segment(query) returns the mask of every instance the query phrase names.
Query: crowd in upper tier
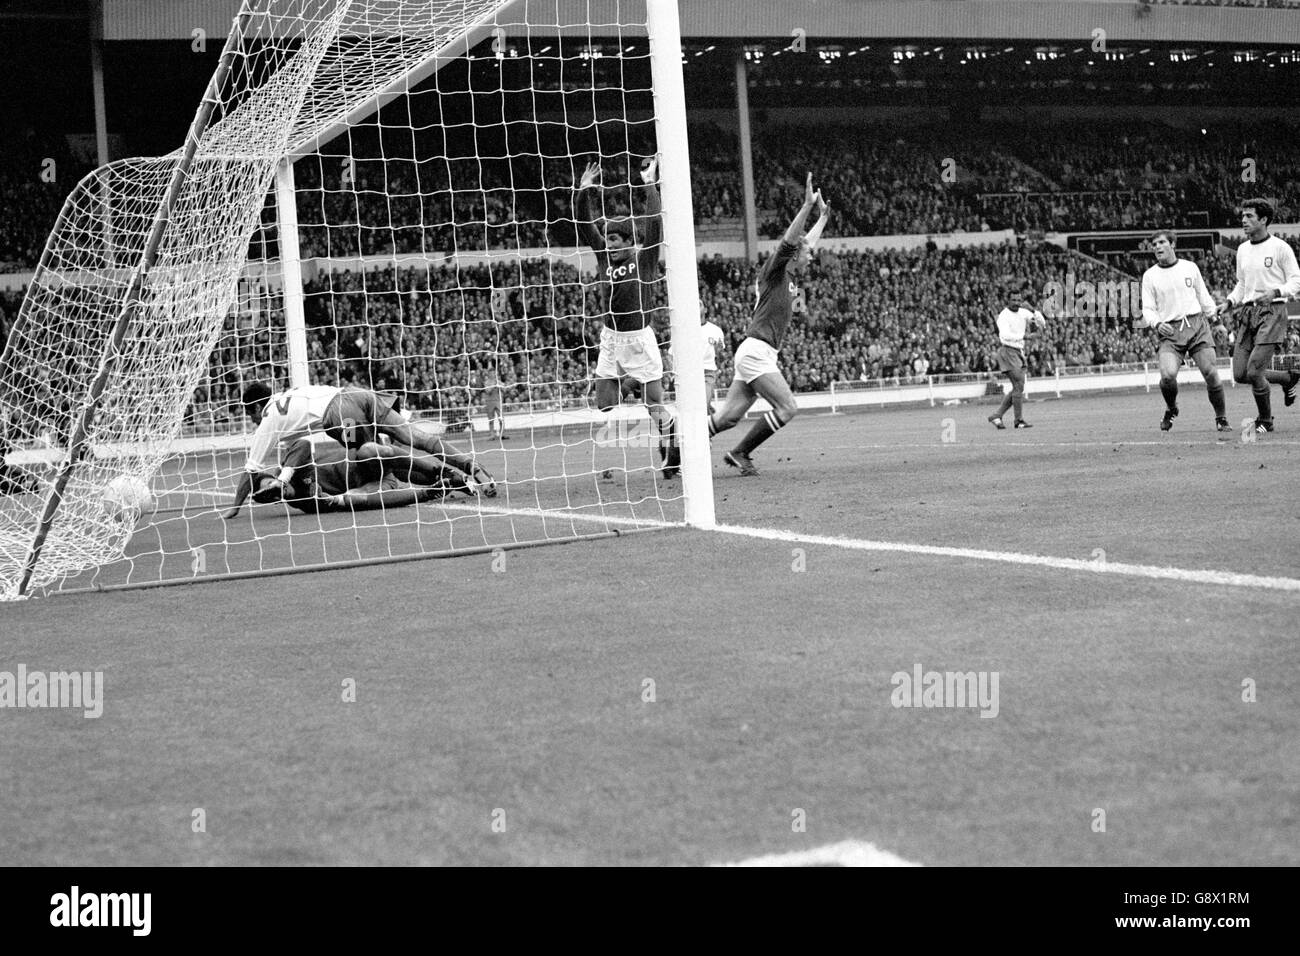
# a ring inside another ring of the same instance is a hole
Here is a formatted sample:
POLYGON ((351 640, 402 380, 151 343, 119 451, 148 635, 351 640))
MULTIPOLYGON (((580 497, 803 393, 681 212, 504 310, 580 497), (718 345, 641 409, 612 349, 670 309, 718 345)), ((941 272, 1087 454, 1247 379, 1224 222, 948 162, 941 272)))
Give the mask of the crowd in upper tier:
MULTIPOLYGON (((1120 120, 1039 125, 936 123, 761 125, 754 134, 755 207, 761 236, 778 237, 797 204, 804 173, 812 169, 836 213, 835 235, 867 235, 997 231, 1076 231, 1234 225, 1236 202, 1260 194, 1278 201, 1280 223, 1300 215, 1300 154, 1290 146, 1300 138, 1300 126, 1273 122, 1200 129, 1120 120)), ((477 155, 486 144, 458 144, 449 157, 425 152, 427 144, 401 151, 389 144, 353 144, 359 159, 310 158, 297 163, 301 254, 306 258, 574 245, 571 184, 588 155, 566 155, 585 144, 568 142, 568 133, 554 143, 538 143, 538 154, 477 155)), ((57 143, 31 135, 15 138, 0 160, 0 271, 20 271, 35 265, 63 198, 83 171, 57 143)), ((736 136, 713 124, 696 124, 691 137, 693 203, 698 224, 719 223, 738 237, 743 200, 736 136)), ((627 211, 627 159, 608 158, 601 207, 609 216, 627 211)))
MULTIPOLYGON (((1300 157, 1288 145, 1300 129, 1272 123, 1238 127, 1174 128, 1147 122, 1067 122, 1036 126, 1001 124, 884 127, 869 125, 770 126, 758 133, 754 139, 756 199, 762 235, 777 237, 799 200, 798 188, 805 170, 814 170, 841 217, 836 227, 845 235, 881 235, 993 230, 1085 231, 1235 225, 1237 203, 1248 196, 1264 193, 1280 203, 1279 221, 1291 221, 1300 209, 1300 157)), ((726 157, 736 155, 735 138, 716 128, 692 141, 713 147, 699 160, 693 184, 696 214, 712 220, 741 216, 740 174, 726 167, 726 157)))

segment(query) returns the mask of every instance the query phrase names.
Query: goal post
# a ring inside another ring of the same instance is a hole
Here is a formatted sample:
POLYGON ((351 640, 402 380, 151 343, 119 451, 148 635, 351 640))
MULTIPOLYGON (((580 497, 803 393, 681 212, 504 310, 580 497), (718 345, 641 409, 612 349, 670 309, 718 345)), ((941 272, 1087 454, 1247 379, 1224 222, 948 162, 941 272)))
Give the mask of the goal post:
POLYGON ((703 359, 704 341, 701 324, 693 219, 680 30, 677 0, 646 0, 659 148, 662 159, 662 176, 664 240, 672 340, 677 379, 686 522, 707 530, 716 526, 707 425, 708 408, 703 359))
POLYGON ((280 273, 288 364, 288 380, 291 387, 309 385, 308 353, 303 296, 302 267, 299 241, 295 182, 292 161, 286 157, 277 164, 275 186, 275 205, 277 220, 277 239, 280 256, 280 273))
POLYGON ((185 147, 167 157, 121 160, 91 174, 66 201, 0 362, 0 401, 18 408, 17 448, 8 461, 33 477, 30 492, 0 497, 0 600, 67 590, 130 587, 472 553, 649 528, 714 525, 679 33, 676 0, 245 0, 185 147), (239 396, 255 380, 279 389, 308 385, 372 390, 409 420, 417 449, 389 445, 332 461, 327 439, 315 434, 317 476, 338 465, 345 489, 316 510, 265 502, 223 519, 252 441, 239 396), (661 474, 665 440, 646 411, 646 389, 626 374, 618 407, 601 411, 594 402, 608 276, 599 275, 584 232, 648 215, 649 191, 635 175, 642 157, 660 155, 663 273, 639 280, 661 344, 674 349, 676 439, 683 449, 681 480, 661 474), (592 161, 605 169, 587 222, 572 194, 581 170, 592 161), (483 466, 495 477, 497 496, 456 493, 454 475, 483 466))

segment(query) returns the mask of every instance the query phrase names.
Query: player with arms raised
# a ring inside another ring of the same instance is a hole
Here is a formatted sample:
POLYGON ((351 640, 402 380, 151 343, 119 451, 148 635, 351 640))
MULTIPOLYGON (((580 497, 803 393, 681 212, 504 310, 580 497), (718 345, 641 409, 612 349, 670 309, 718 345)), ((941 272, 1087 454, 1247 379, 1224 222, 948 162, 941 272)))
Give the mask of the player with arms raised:
POLYGON ((1010 391, 1006 394, 998 411, 988 417, 988 421, 1000 430, 1006 428, 1003 418, 1008 409, 1014 407, 1014 429, 1024 429, 1034 427, 1023 418, 1023 403, 1027 378, 1024 345, 1026 339, 1034 334, 1030 329, 1031 324, 1041 329, 1046 326, 1046 320, 1042 312, 1025 304, 1025 284, 1018 280, 1009 280, 1004 284, 1005 306, 996 317, 1000 345, 997 354, 998 370, 1007 376, 1012 386, 1010 391))
POLYGON ((725 463, 740 470, 742 476, 758 475, 750 455, 754 450, 795 417, 797 408, 792 392, 777 364, 779 349, 793 316, 793 304, 800 291, 789 274, 801 275, 808 265, 829 218, 829 208, 819 193, 812 190, 813 176, 809 173, 806 180, 804 202, 784 234, 778 247, 761 268, 755 284, 757 304, 745 338, 734 354, 734 377, 722 409, 710 416, 708 425, 710 437, 735 426, 760 396, 772 406, 752 427, 740 443, 724 455, 725 463), (820 210, 817 223, 804 236, 804 226, 814 206, 820 210))
POLYGON ((576 223, 580 239, 593 250, 603 282, 602 297, 603 325, 596 373, 596 402, 601 411, 609 411, 620 403, 620 380, 626 376, 640 383, 648 412, 659 433, 664 478, 675 478, 680 466, 680 453, 674 434, 675 419, 664 404, 662 356, 650 318, 654 284, 659 278, 659 262, 662 233, 656 159, 645 159, 640 170, 646 193, 645 214, 620 220, 602 219, 592 207, 602 171, 599 162, 589 163, 577 184, 576 223))
POLYGON ((1166 403, 1166 409, 1160 425, 1161 430, 1168 431, 1179 413, 1176 401, 1178 392, 1177 374, 1185 358, 1191 356, 1206 382, 1208 397, 1214 411, 1216 428, 1220 431, 1232 430, 1226 416, 1224 390, 1217 370, 1213 334, 1208 319, 1218 311, 1195 262, 1177 257, 1173 233, 1159 230, 1150 239, 1157 263, 1144 272, 1141 282, 1142 317, 1144 326, 1156 330, 1158 339, 1158 359, 1161 391, 1166 403))
POLYGON ((1300 294, 1300 271, 1294 251, 1283 239, 1269 234, 1268 228, 1274 214, 1273 204, 1264 199, 1249 199, 1241 204, 1241 223, 1247 239, 1237 249, 1236 284, 1219 308, 1219 312, 1236 311, 1236 321, 1233 372, 1235 382, 1251 385, 1258 413, 1254 426, 1257 433, 1271 432, 1274 428, 1270 395, 1270 383, 1283 386, 1285 405, 1290 406, 1296 402, 1300 372, 1273 370, 1268 367, 1278 347, 1285 342, 1288 324, 1286 299, 1300 294))

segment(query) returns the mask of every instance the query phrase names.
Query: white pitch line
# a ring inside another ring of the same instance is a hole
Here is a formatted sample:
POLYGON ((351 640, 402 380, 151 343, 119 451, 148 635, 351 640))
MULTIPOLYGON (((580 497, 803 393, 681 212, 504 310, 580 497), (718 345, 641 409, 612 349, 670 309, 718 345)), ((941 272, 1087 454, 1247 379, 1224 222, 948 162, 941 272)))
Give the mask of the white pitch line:
MULTIPOLYGON (((1216 447, 1235 444, 1243 444, 1239 440, 1218 442, 1185 440, 1154 441, 1113 441, 1037 442, 995 441, 997 447, 1040 447, 1044 448, 1127 447, 1216 447)), ((993 442, 955 442, 945 443, 937 440, 928 442, 870 443, 843 445, 819 446, 822 451, 846 451, 868 449, 911 449, 948 448, 983 449, 995 447, 993 442)), ((1258 446, 1300 446, 1300 441, 1261 441, 1258 446)))
MULTIPOLYGON (((1178 568, 968 548, 845 538, 806 534, 786 530, 719 524, 713 530, 717 532, 761 539, 844 548, 850 550, 905 553, 1047 567, 1067 570, 1196 583, 1300 592, 1300 579, 1264 576, 1228 571, 1178 568)), ((516 516, 592 522, 606 525, 619 524, 644 527, 688 528, 684 523, 653 519, 612 517, 540 510, 453 504, 443 504, 436 507, 502 516, 516 516)))
POLYGON ((424 505, 445 510, 460 511, 489 516, 528 517, 555 520, 571 520, 602 524, 620 524, 644 527, 681 528, 687 527, 682 521, 675 522, 659 519, 651 519, 585 514, 552 509, 548 510, 531 508, 438 502, 425 502, 424 505))
MULTIPOLYGON (((786 530, 719 524, 713 530, 720 533, 777 541, 829 546, 861 551, 905 553, 1046 567, 1099 574, 1108 574, 1206 584, 1300 592, 1300 579, 1264 576, 1228 571, 1177 568, 956 547, 844 538, 806 534, 786 530)), ((685 522, 653 519, 582 514, 562 511, 488 505, 428 502, 426 506, 490 517, 522 517, 612 525, 687 529, 685 522)))
POLYGON ((718 524, 716 531, 761 539, 836 547, 852 550, 905 553, 1047 567, 1101 574, 1114 574, 1152 579, 1300 592, 1300 579, 1260 576, 1229 571, 1186 569, 1095 560, 1088 560, 978 549, 855 539, 803 534, 781 530, 718 524))
POLYGON ((916 867, 922 864, 909 861, 865 841, 848 840, 808 850, 758 856, 736 862, 717 864, 715 866, 738 867, 794 867, 835 865, 849 867, 916 867))

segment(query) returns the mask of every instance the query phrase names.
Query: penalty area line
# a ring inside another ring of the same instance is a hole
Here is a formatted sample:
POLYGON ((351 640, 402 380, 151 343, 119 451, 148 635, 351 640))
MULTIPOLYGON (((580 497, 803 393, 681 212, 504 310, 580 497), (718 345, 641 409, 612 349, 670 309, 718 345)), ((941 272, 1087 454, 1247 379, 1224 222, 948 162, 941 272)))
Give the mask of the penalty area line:
POLYGON ((1152 579, 1296 592, 1300 592, 1300 579, 1263 576, 1228 571, 1174 568, 1097 560, 1091 560, 979 549, 821 536, 774 529, 718 524, 714 530, 724 533, 769 540, 836 547, 850 550, 903 553, 1045 567, 1098 574, 1111 574, 1152 579))

